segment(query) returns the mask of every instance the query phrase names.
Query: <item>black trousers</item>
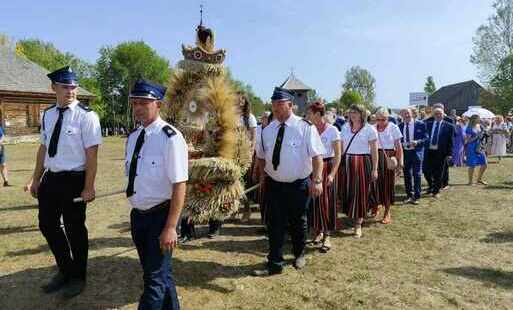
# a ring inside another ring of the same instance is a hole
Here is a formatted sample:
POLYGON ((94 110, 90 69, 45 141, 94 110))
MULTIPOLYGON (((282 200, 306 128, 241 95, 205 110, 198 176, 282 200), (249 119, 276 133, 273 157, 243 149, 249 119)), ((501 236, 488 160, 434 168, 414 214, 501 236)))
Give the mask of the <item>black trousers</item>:
POLYGON ((86 274, 88 254, 88 232, 85 225, 86 215, 86 203, 82 202, 74 203, 73 198, 79 197, 84 187, 85 177, 85 172, 64 172, 54 173, 47 171, 44 175, 38 192, 39 210, 38 218, 40 230, 45 238, 55 258, 58 268, 66 277, 84 279, 86 278, 86 274), (60 216, 62 216, 64 225, 64 230, 61 226, 60 216))
POLYGON ((449 185, 449 164, 447 160, 444 160, 444 168, 442 174, 442 187, 445 187, 449 185))
POLYGON ((267 268, 272 271, 281 271, 284 265, 283 248, 287 231, 290 231, 293 249, 293 253, 296 258, 302 255, 305 247, 307 230, 307 214, 308 192, 308 179, 304 179, 289 183, 277 182, 270 178, 266 178, 266 196, 268 211, 267 227, 269 240, 269 250, 267 268))
POLYGON ((446 156, 437 150, 427 150, 424 160, 423 172, 431 193, 438 194, 443 184, 443 174, 445 169, 446 161, 446 156))

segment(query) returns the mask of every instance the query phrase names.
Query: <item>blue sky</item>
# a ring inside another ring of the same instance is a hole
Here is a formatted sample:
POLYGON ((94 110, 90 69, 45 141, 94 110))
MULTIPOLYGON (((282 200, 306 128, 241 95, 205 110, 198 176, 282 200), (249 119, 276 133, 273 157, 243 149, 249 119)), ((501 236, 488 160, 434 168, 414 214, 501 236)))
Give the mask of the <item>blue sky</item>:
POLYGON ((408 92, 422 90, 427 76, 432 74, 438 87, 444 85, 477 78, 476 68, 469 61, 472 50, 472 38, 478 26, 486 22, 487 17, 492 13, 491 0, 329 0, 303 1, 281 0, 265 1, 233 0, 175 1, 91 0, 79 2, 58 0, 50 1, 17 0, 0 2, 0 31, 16 39, 37 38, 52 42, 59 48, 92 62, 97 59, 99 48, 129 40, 143 40, 174 64, 181 59, 181 43, 194 44, 194 30, 199 21, 199 4, 204 4, 206 26, 215 30, 217 47, 227 49, 228 53, 226 62, 236 77, 252 85, 256 93, 265 100, 269 97, 274 86, 281 83, 293 67, 296 75, 330 101, 339 96, 345 71, 355 64, 371 71, 376 79, 376 104, 397 107, 408 105, 408 92))

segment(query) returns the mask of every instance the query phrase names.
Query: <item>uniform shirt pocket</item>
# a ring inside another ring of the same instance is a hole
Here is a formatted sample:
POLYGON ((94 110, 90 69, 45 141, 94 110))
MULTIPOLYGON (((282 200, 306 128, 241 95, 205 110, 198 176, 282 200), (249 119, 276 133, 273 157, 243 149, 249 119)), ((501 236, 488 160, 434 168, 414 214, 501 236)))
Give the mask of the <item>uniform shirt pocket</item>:
POLYGON ((143 161, 143 166, 142 164, 143 171, 141 171, 142 174, 147 175, 153 177, 161 176, 164 172, 163 167, 163 161, 162 157, 158 156, 144 156, 143 161))

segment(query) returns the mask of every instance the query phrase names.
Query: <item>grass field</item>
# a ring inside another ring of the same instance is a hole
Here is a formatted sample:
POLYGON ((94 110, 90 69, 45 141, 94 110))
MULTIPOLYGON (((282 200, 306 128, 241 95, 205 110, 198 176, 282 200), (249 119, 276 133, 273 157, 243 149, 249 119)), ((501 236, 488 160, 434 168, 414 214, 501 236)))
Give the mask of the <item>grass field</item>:
MULTIPOLYGON (((496 164, 491 164, 487 176, 490 186, 466 187, 466 168, 451 169, 451 188, 443 193, 439 201, 426 197, 419 206, 404 206, 397 202, 393 209, 393 224, 386 226, 371 221, 364 229, 364 237, 359 240, 352 237, 349 230, 340 231, 333 240, 334 248, 326 255, 309 248, 307 269, 299 272, 288 266, 284 274, 270 278, 254 278, 248 274, 265 261, 267 240, 257 233, 259 220, 255 212, 252 225, 226 224, 219 239, 201 238, 179 248, 174 254, 173 269, 183 309, 473 309, 513 309, 513 158, 507 158, 496 164)), ((36 144, 6 146, 13 187, 0 188, 0 309, 136 309, 142 286, 141 268, 129 233, 127 201, 122 195, 98 200, 88 206, 87 220, 90 242, 88 285, 83 295, 64 303, 59 294, 43 295, 38 287, 55 273, 53 258, 37 226, 37 208, 31 206, 36 202, 21 190, 33 169, 36 144)), ((97 182, 97 194, 124 188, 125 180, 122 173, 123 140, 109 137, 101 149, 97 182)), ((200 227, 199 234, 205 234, 205 227, 200 227)))

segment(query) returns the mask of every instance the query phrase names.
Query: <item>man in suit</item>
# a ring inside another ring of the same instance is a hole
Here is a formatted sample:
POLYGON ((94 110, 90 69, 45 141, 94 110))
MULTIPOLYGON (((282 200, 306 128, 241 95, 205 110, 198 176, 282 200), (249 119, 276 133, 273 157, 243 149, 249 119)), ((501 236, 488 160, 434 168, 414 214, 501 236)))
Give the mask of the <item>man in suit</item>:
POLYGON ((403 146, 404 156, 404 165, 403 170, 406 193, 408 198, 404 202, 417 205, 421 194, 421 171, 424 154, 424 144, 428 137, 425 125, 422 121, 414 120, 411 109, 404 109, 400 111, 403 122, 398 125, 403 137, 401 140, 403 146))
POLYGON ((442 188, 444 170, 447 166, 446 164, 451 158, 453 144, 454 126, 449 122, 444 119, 444 112, 442 108, 437 107, 433 109, 433 121, 426 122, 426 127, 429 137, 425 144, 424 170, 424 174, 429 186, 428 193, 432 194, 434 198, 438 198, 440 189, 442 188))
MULTIPOLYGON (((449 162, 447 161, 448 162, 444 162, 444 168, 442 174, 442 189, 447 189, 449 185, 449 162)), ((451 117, 448 116, 444 114, 443 120, 453 125, 455 125, 455 118, 451 117)), ((441 108, 445 112, 445 108, 443 103, 436 103, 434 104, 433 105, 433 109, 437 108, 441 108)), ((431 116, 425 120, 426 124, 427 122, 431 122, 434 120, 434 116, 431 116)), ((454 108, 452 111, 451 109, 451 113, 455 112, 454 108)))

